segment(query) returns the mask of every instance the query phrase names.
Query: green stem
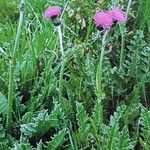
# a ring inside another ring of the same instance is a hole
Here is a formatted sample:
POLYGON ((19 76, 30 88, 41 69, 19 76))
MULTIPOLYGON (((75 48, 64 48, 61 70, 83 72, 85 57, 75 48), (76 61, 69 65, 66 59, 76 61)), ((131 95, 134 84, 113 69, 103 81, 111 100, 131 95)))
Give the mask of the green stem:
POLYGON ((8 90, 8 95, 7 110, 7 116, 6 123, 6 127, 9 127, 10 123, 11 125, 12 114, 12 110, 13 96, 13 74, 12 76, 13 72, 13 64, 11 63, 13 63, 11 59, 9 62, 9 77, 8 81, 9 79, 8 90))
POLYGON ((76 140, 74 136, 73 137, 73 133, 68 120, 67 109, 65 105, 65 100, 64 102, 62 91, 63 93, 63 76, 65 68, 66 63, 68 59, 66 55, 64 55, 63 40, 61 28, 60 24, 58 27, 57 25, 57 30, 59 38, 60 50, 62 56, 61 57, 61 62, 62 60, 61 64, 62 63, 60 68, 59 83, 59 103, 60 103, 64 113, 66 117, 66 119, 64 121, 65 125, 68 129, 70 142, 75 144, 72 145, 73 150, 76 150, 77 149, 76 140))
POLYGON ((103 37, 102 44, 101 52, 99 62, 97 67, 96 78, 96 89, 99 102, 101 101, 103 97, 102 94, 103 94, 102 87, 102 69, 104 54, 105 46, 106 42, 106 38, 109 31, 110 30, 106 30, 104 33, 103 37))
POLYGON ((21 30, 21 28, 23 21, 24 8, 25 0, 21 0, 20 5, 20 14, 18 27, 16 36, 15 41, 14 47, 12 55, 12 57, 9 61, 9 71, 8 86, 8 101, 7 112, 6 125, 7 129, 11 123, 12 119, 13 105, 13 94, 14 84, 13 73, 14 75, 13 71, 15 56, 15 54, 18 49, 19 42, 21 30))
POLYGON ((24 12, 25 4, 25 0, 21 0, 20 5, 20 11, 19 22, 16 36, 15 41, 13 52, 13 59, 14 59, 16 51, 18 50, 19 42, 20 35, 21 33, 21 29, 23 22, 24 12))
POLYGON ((130 8, 132 1, 133 0, 129 0, 128 3, 127 9, 126 12, 126 21, 127 19, 129 14, 130 8))
POLYGON ((57 28, 59 40, 60 47, 60 51, 62 55, 63 57, 64 55, 63 42, 62 33, 61 29, 61 25, 58 25, 57 28))
POLYGON ((122 66, 124 57, 124 49, 125 37, 124 32, 122 27, 124 26, 120 25, 119 28, 120 26, 121 38, 121 47, 120 60, 119 70, 122 70, 122 66))
MULTIPOLYGON (((125 38, 125 31, 124 33, 125 28, 124 26, 124 29, 122 25, 119 25, 121 34, 121 41, 122 39, 121 43, 121 47, 120 60, 119 70, 122 70, 122 66, 124 58, 124 52, 125 38)), ((125 15, 126 19, 127 20, 129 13, 130 8, 132 1, 133 0, 129 0, 128 3, 127 9, 126 12, 126 17, 125 15)))
POLYGON ((61 60, 63 61, 60 69, 59 83, 59 101, 62 106, 62 107, 66 113, 65 106, 62 93, 63 88, 62 83, 63 85, 63 76, 65 65, 65 60, 61 60))

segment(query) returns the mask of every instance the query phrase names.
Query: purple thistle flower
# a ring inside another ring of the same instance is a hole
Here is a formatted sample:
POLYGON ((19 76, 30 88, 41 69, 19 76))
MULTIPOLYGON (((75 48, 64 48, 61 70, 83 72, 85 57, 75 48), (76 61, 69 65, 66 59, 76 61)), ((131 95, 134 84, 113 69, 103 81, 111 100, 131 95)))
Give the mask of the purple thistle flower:
POLYGON ((51 19, 58 17, 61 13, 61 8, 58 6, 55 6, 51 7, 45 10, 45 11, 43 15, 44 18, 48 20, 51 19))
POLYGON ((112 17, 113 21, 117 21, 123 23, 124 23, 126 19, 125 18, 124 13, 121 9, 115 8, 113 9, 108 11, 108 14, 112 17))
POLYGON ((107 13, 103 11, 99 12, 97 12, 94 16, 93 18, 95 23, 97 27, 102 27, 103 29, 107 29, 111 28, 111 27, 113 24, 113 20, 108 13, 107 13))

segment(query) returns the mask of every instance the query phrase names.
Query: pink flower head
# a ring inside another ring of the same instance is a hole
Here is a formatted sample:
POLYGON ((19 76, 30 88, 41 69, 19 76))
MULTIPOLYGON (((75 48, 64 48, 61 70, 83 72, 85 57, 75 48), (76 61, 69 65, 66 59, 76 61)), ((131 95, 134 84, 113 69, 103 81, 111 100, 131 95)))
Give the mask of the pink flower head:
POLYGON ((113 24, 113 20, 108 13, 101 11, 102 12, 98 12, 94 15, 94 19, 93 17, 95 23, 97 27, 102 27, 103 29, 107 29, 111 28, 111 27, 113 24))
POLYGON ((113 9, 108 11, 108 14, 112 17, 113 21, 117 21, 122 23, 125 22, 126 19, 125 18, 123 11, 119 9, 115 8, 113 9))
POLYGON ((48 20, 48 19, 52 19, 60 15, 61 11, 61 8, 58 6, 54 6, 52 7, 51 7, 46 10, 45 11, 43 15, 44 18, 48 20))

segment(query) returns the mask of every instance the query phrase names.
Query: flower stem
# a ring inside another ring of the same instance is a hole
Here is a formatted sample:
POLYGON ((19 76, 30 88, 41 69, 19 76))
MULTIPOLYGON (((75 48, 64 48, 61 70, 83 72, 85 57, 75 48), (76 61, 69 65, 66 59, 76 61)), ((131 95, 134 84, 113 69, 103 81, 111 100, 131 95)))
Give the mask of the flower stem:
POLYGON ((60 48, 61 55, 64 56, 63 42, 62 33, 61 29, 61 25, 58 25, 57 28, 59 40, 60 48))
POLYGON ((14 82, 13 75, 14 77, 13 73, 14 75, 13 70, 14 64, 15 54, 18 49, 20 36, 22 23, 23 23, 24 9, 25 4, 25 0, 21 0, 20 5, 20 14, 18 27, 16 36, 15 41, 14 47, 12 55, 12 58, 10 58, 9 63, 9 71, 8 86, 8 96, 7 101, 8 99, 7 112, 6 125, 7 129, 11 123, 12 119, 13 105, 13 96, 14 82))
MULTIPOLYGON (((125 26, 121 25, 119 25, 121 34, 121 41, 122 39, 121 43, 121 47, 120 60, 119 70, 121 71, 122 70, 122 66, 124 58, 124 52, 125 38, 125 26)), ((129 0, 128 3, 126 14, 125 18, 126 16, 126 20, 127 20, 129 13, 130 8, 132 1, 133 0, 129 0)))
POLYGON ((127 9, 126 12, 126 21, 127 19, 129 14, 130 8, 132 1, 133 0, 129 0, 128 3, 127 9))
POLYGON ((7 97, 8 101, 7 104, 8 102, 7 107, 7 116, 6 123, 6 127, 9 127, 10 123, 11 125, 12 115, 12 110, 13 96, 13 66, 12 62, 13 64, 12 60, 9 60, 9 75, 8 82, 9 80, 8 89, 8 99, 7 97))
POLYGON ((102 41, 102 46, 100 56, 99 62, 97 67, 96 78, 96 89, 99 102, 101 102, 101 101, 103 98, 102 83, 102 67, 103 63, 104 53, 106 42, 106 38, 109 31, 110 30, 106 30, 104 33, 102 41))
POLYGON ((66 63, 68 59, 66 55, 64 55, 63 40, 61 28, 61 25, 58 25, 57 28, 57 30, 59 38, 60 49, 61 55, 61 65, 60 69, 59 82, 59 102, 66 117, 66 119, 64 121, 65 125, 68 129, 70 142, 75 144, 74 145, 72 148, 76 150, 77 149, 76 146, 77 146, 76 144, 76 140, 73 135, 71 126, 70 125, 68 119, 68 115, 67 110, 64 99, 63 98, 63 76, 65 68, 66 63))
POLYGON ((122 66, 124 57, 124 45, 125 41, 124 28, 121 24, 119 27, 120 27, 121 37, 121 48, 120 57, 120 61, 119 70, 122 70, 122 66))
POLYGON ((62 90, 63 86, 62 88, 63 80, 63 75, 65 67, 65 60, 61 60, 63 61, 61 66, 60 69, 59 82, 59 101, 61 104, 64 110, 65 111, 66 111, 65 108, 65 106, 62 93, 62 90))
POLYGON ((16 51, 18 50, 19 40, 21 32, 21 28, 23 23, 24 12, 25 4, 25 0, 21 0, 20 5, 20 11, 19 22, 16 36, 15 41, 13 52, 13 59, 14 59, 16 51))

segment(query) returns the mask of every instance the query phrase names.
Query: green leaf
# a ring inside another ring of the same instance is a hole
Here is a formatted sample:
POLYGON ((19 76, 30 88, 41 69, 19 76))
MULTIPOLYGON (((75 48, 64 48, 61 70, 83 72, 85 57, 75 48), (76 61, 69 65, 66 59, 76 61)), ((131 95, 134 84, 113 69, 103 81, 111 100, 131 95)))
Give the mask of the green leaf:
POLYGON ((115 125, 119 123, 120 118, 124 116, 123 115, 126 109, 126 105, 121 105, 123 106, 119 106, 118 105, 117 110, 118 111, 114 112, 114 115, 110 117, 110 125, 111 127, 115 127, 115 125))
POLYGON ((98 132, 101 125, 103 121, 103 107, 101 103, 96 102, 92 115, 90 119, 92 130, 93 128, 94 135, 97 139, 98 141, 99 139, 98 132))
POLYGON ((104 124, 101 125, 100 130, 101 134, 100 135, 101 140, 100 138, 101 144, 99 145, 103 148, 100 149, 108 149, 112 150, 120 148, 119 147, 119 142, 117 142, 121 140, 121 136, 120 127, 121 129, 119 122, 121 118, 122 118, 126 108, 126 106, 124 105, 117 107, 117 111, 113 113, 115 114, 110 117, 110 121, 109 126, 108 126, 104 124))
POLYGON ((125 127, 122 129, 120 138, 119 143, 119 150, 132 150, 133 149, 133 145, 131 143, 129 133, 127 126, 123 126, 125 127))
POLYGON ((47 142, 48 146, 47 145, 48 150, 56 150, 64 141, 64 137, 66 133, 66 129, 61 130, 58 134, 54 135, 54 136, 50 142, 47 142))
POLYGON ((21 129, 20 129, 23 134, 24 135, 29 137, 33 136, 34 132, 35 134, 37 130, 37 127, 38 125, 34 123, 27 123, 29 124, 25 124, 21 125, 21 129))
POLYGON ((33 113, 32 112, 28 112, 26 113, 24 114, 26 115, 23 115, 21 120, 22 124, 29 123, 31 122, 33 115, 33 113))
POLYGON ((28 143, 18 143, 20 144, 16 143, 15 143, 13 148, 11 149, 14 150, 33 150, 32 146, 28 143))
POLYGON ((0 143, 0 150, 11 150, 11 148, 6 145, 8 144, 4 143, 0 143))
POLYGON ((90 129, 89 118, 87 114, 85 109, 82 104, 77 102, 76 104, 77 106, 77 112, 76 116, 78 123, 79 128, 78 131, 78 139, 79 143, 84 141, 84 144, 87 143, 88 139, 90 135, 90 129))
POLYGON ((125 111, 125 115, 124 113, 123 119, 125 123, 125 125, 129 126, 128 125, 128 124, 133 122, 133 121, 140 113, 140 99, 139 88, 135 86, 133 90, 129 96, 128 97, 127 109, 125 111))
POLYGON ((0 92, 0 115, 1 113, 5 114, 7 110, 7 100, 5 96, 0 92))
POLYGON ((2 144, 7 143, 7 141, 5 135, 5 131, 2 125, 0 123, 0 143, 4 143, 2 144))
POLYGON ((96 103, 93 111, 92 118, 96 126, 99 127, 101 124, 103 120, 103 108, 102 104, 98 103, 96 103))
POLYGON ((144 107, 142 107, 141 118, 140 119, 140 123, 142 127, 141 130, 142 128, 142 133, 141 134, 143 138, 141 139, 141 143, 146 143, 142 146, 144 147, 148 147, 150 150, 150 111, 148 111, 148 109, 144 107))
POLYGON ((37 143, 37 147, 36 150, 42 150, 43 148, 43 144, 41 139, 39 143, 37 143))
POLYGON ((2 125, 0 123, 0 150, 10 150, 10 149, 7 144, 8 142, 8 140, 6 138, 5 131, 2 125))
POLYGON ((60 105, 55 103, 54 109, 51 113, 50 116, 47 111, 48 110, 44 110, 38 111, 33 114, 31 112, 27 112, 22 118, 23 125, 22 123, 21 127, 21 131, 23 134, 24 135, 30 137, 34 136, 37 137, 37 136, 40 137, 44 135, 50 128, 58 127, 59 126, 59 122, 58 117, 63 117, 63 113, 60 111, 62 110, 60 106, 60 105))
POLYGON ((53 110, 49 116, 50 122, 50 126, 52 127, 56 127, 60 124, 57 122, 59 122, 58 118, 59 120, 58 116, 61 117, 63 117, 62 109, 60 104, 55 103, 55 106, 53 110))

